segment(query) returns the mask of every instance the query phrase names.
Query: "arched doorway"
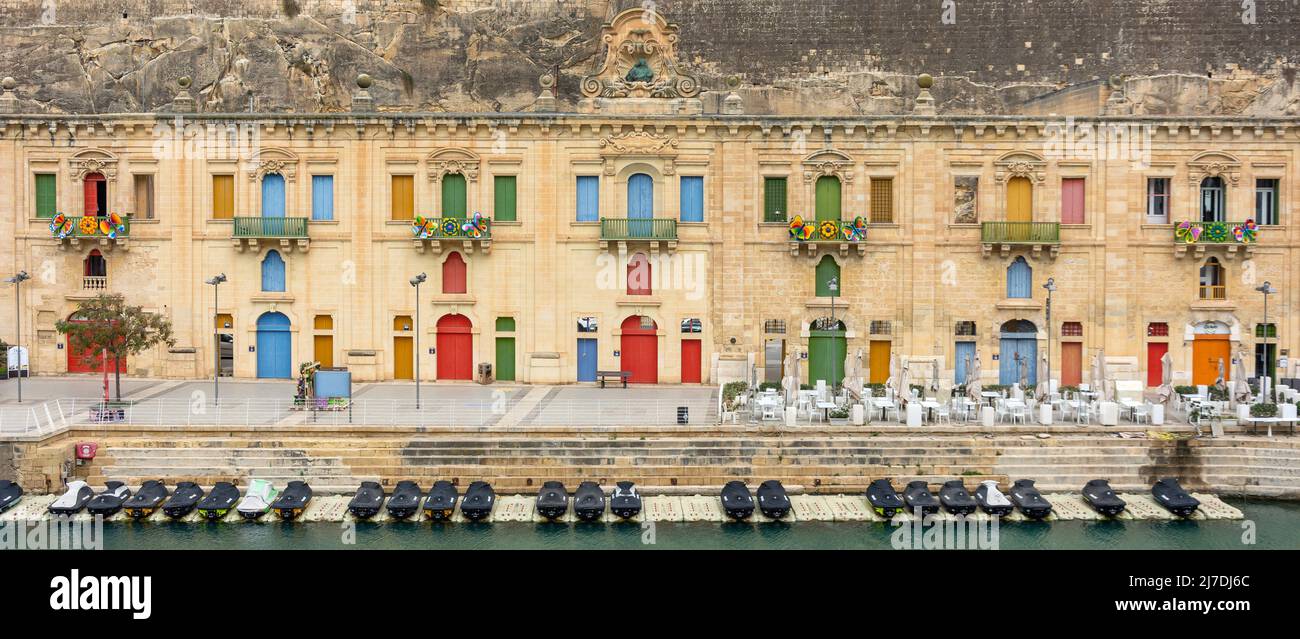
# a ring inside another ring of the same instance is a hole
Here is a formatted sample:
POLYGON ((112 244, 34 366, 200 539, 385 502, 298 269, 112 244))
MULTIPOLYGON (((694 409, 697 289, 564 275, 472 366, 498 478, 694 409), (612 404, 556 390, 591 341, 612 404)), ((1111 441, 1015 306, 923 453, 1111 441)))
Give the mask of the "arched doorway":
POLYGON ((1034 384, 1037 380, 1037 330, 1034 323, 1026 320, 1013 320, 1004 323, 1001 328, 1001 334, 999 358, 999 384, 1012 385, 1020 380, 1022 367, 1029 384, 1034 384))
POLYGON ((1193 326, 1194 338, 1192 346, 1192 385, 1213 385, 1217 380, 1220 360, 1224 363, 1224 382, 1230 381, 1232 373, 1231 358, 1231 327, 1226 323, 1214 321, 1204 321, 1193 326))
POLYGON ((257 378, 278 379, 290 379, 293 373, 292 360, 292 344, 291 323, 288 317, 278 312, 267 312, 259 316, 257 322, 257 378))
POLYGON ((437 375, 438 380, 471 380, 473 376, 472 323, 466 316, 458 314, 449 314, 441 317, 437 323, 436 345, 437 375))
POLYGON ((809 383, 815 385, 819 380, 823 380, 831 387, 841 384, 845 375, 845 361, 847 349, 846 328, 842 321, 824 317, 813 321, 809 328, 809 383))
POLYGON ((657 373, 658 362, 657 349, 657 324, 647 316, 633 315, 625 319, 621 325, 620 359, 621 363, 621 370, 631 373, 629 383, 654 384, 658 382, 657 373))
MULTIPOLYGON (((125 357, 106 364, 102 349, 90 348, 80 349, 73 345, 72 335, 65 335, 65 347, 67 354, 67 373, 93 373, 100 374, 104 373, 106 367, 108 373, 125 373, 127 369, 125 357)), ((86 323, 85 319, 75 315, 69 317, 69 323, 86 323)))

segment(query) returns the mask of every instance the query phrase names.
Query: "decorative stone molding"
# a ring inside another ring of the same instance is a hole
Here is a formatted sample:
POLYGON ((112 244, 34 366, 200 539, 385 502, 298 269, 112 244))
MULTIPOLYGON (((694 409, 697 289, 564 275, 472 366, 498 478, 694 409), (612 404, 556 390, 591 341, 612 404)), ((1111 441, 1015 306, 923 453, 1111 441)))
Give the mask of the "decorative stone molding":
POLYGON ((853 159, 848 155, 836 150, 824 149, 807 156, 802 163, 805 183, 812 183, 818 178, 825 176, 835 176, 844 184, 850 184, 854 181, 853 159))
POLYGON ((599 142, 602 154, 632 155, 647 156, 676 156, 678 143, 676 138, 656 135, 647 131, 640 131, 603 137, 599 142))
POLYGON ((1234 156, 1221 152, 1205 152, 1195 157, 1188 163, 1189 171, 1189 183, 1193 185, 1199 185, 1204 179, 1212 177, 1220 177, 1228 184, 1232 186, 1238 186, 1240 178, 1240 163, 1234 156))
POLYGON ((999 184, 1003 184, 1015 177, 1026 177, 1036 186, 1044 185, 1046 178, 1045 171, 1047 163, 1041 156, 1025 151, 1008 153, 994 163, 995 171, 995 181, 999 184))
POLYGON ((701 92, 697 79, 680 71, 675 60, 679 26, 667 22, 659 12, 650 9, 632 8, 624 11, 602 27, 602 41, 606 47, 606 57, 601 69, 594 75, 585 77, 581 84, 582 95, 589 98, 694 98, 701 92))
POLYGON ((250 181, 257 182, 261 180, 268 174, 278 174, 284 177, 287 182, 295 182, 296 176, 297 163, 290 160, 271 159, 253 163, 253 167, 248 172, 250 181))
POLYGON ((108 156, 101 152, 97 152, 103 157, 73 157, 70 161, 70 167, 74 181, 83 181, 87 175, 94 173, 102 174, 108 182, 115 182, 117 175, 117 159, 108 156))
POLYGON ((471 152, 461 149, 444 149, 431 154, 428 158, 428 179, 432 182, 439 182, 445 174, 462 174, 468 182, 477 182, 481 166, 481 161, 479 157, 471 152))

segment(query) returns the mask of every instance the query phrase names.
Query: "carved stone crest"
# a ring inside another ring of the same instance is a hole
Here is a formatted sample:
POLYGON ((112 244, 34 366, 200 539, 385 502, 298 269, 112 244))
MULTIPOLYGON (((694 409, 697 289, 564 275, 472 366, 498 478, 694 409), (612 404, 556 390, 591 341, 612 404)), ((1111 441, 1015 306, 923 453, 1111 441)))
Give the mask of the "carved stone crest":
POLYGON ((1016 152, 1004 156, 995 163, 995 181, 1000 184, 1017 177, 1023 177, 1029 179, 1034 185, 1040 185, 1044 183, 1046 178, 1045 174, 1046 162, 1038 156, 1027 152, 1016 152))
POLYGON ((682 98, 698 96, 700 89, 697 79, 680 71, 675 60, 678 26, 669 23, 655 10, 634 8, 623 11, 602 29, 602 40, 607 49, 604 63, 600 71, 583 79, 581 89, 584 96, 590 98, 682 98))
POLYGON ((1206 178, 1217 177, 1222 178, 1227 184, 1235 186, 1240 182, 1240 163, 1234 158, 1226 154, 1214 152, 1207 152, 1199 155, 1189 162, 1189 180, 1191 184, 1198 185, 1206 178))
POLYGON ((479 176, 481 163, 479 157, 470 152, 460 149, 444 149, 430 155, 428 161, 428 177, 430 181, 439 182, 445 174, 462 174, 468 182, 476 182, 479 176))
POLYGON ((117 170, 117 160, 110 158, 83 157, 70 159, 70 166, 74 180, 83 181, 88 174, 98 173, 104 176, 110 182, 116 180, 117 170))
POLYGON ((678 141, 674 138, 663 136, 657 136, 648 132, 643 131, 607 136, 598 141, 604 153, 639 155, 655 155, 676 154, 678 141))

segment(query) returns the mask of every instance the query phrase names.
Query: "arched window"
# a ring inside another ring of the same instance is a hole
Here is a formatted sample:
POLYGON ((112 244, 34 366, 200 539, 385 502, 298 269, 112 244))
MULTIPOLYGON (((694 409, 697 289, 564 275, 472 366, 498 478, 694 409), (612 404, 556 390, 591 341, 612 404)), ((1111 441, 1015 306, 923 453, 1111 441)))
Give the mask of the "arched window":
POLYGON ((816 181, 815 192, 815 219, 819 221, 828 220, 839 221, 841 217, 841 184, 839 178, 832 176, 822 176, 816 181))
POLYGON ((283 292, 287 289, 285 283, 286 277, 285 262, 277 251, 272 250, 267 253, 262 262, 262 292, 283 292))
POLYGON ((1199 298, 1203 300, 1222 300, 1226 299, 1225 275, 1223 266, 1216 258, 1210 257, 1200 269, 1200 281, 1199 298))
POLYGON ((831 255, 824 255, 817 265, 815 275, 815 289, 817 297, 840 297, 843 286, 840 276, 840 267, 831 255))
POLYGON ((652 269, 650 261, 643 253, 636 253, 630 259, 627 265, 626 295, 652 295, 652 269))
POLYGON ((1007 184, 1006 197, 1006 222, 1033 222, 1033 185, 1028 178, 1021 176, 1010 178, 1007 184))
POLYGON ((462 294, 467 293, 467 270, 465 262, 458 252, 451 252, 443 263, 442 270, 442 294, 462 294))
POLYGON ((1225 221, 1225 190, 1222 178, 1216 176, 1205 178, 1201 183, 1201 221, 1207 222, 1214 221, 1225 221))
POLYGON ((465 218, 467 214, 467 187, 464 175, 448 173, 442 177, 441 209, 443 217, 465 218))
POLYGON ((1028 299, 1032 297, 1032 269, 1023 257, 1017 257, 1007 268, 1007 297, 1013 299, 1028 299))
POLYGON ((108 214, 107 183, 103 174, 97 172, 87 173, 84 179, 84 216, 100 216, 108 214))
POLYGON ((628 218, 645 219, 653 217, 654 199, 654 181, 648 174, 638 173, 630 176, 628 182, 628 218))
POLYGON ((282 175, 275 173, 267 173, 262 180, 262 217, 285 217, 285 182, 282 175))
POLYGON ((99 250, 96 249, 91 251, 83 261, 83 289, 100 290, 107 288, 107 264, 106 260, 102 255, 99 250))

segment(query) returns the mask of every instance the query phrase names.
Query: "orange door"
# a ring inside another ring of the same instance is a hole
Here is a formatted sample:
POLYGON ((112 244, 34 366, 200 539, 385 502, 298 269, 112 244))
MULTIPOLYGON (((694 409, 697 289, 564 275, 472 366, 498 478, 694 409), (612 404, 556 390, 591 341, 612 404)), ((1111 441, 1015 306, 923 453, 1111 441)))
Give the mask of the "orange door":
POLYGON ((1147 350, 1147 365, 1148 373, 1147 386, 1156 387, 1161 385, 1163 378, 1163 365, 1161 360, 1168 350, 1168 343, 1160 342, 1148 343, 1147 350))
POLYGON ((1015 177, 1008 181, 1007 192, 1007 202, 1006 221, 1011 222, 1029 222, 1033 221, 1032 206, 1032 185, 1026 177, 1015 177))
POLYGON ((1061 380, 1061 386, 1079 386, 1082 382, 1082 342, 1065 342, 1062 343, 1061 380))
POLYGON ((869 345, 869 383, 876 384, 884 383, 888 380, 889 372, 891 341, 871 341, 869 345))
POLYGON ((681 343, 682 348, 681 359, 681 383, 701 383, 701 340, 695 339, 684 339, 681 343))
POLYGON ((1227 335, 1198 335, 1193 343, 1193 385, 1213 385, 1218 377, 1218 366, 1221 359, 1224 364, 1224 380, 1229 382, 1231 375, 1231 366, 1230 343, 1227 335))

